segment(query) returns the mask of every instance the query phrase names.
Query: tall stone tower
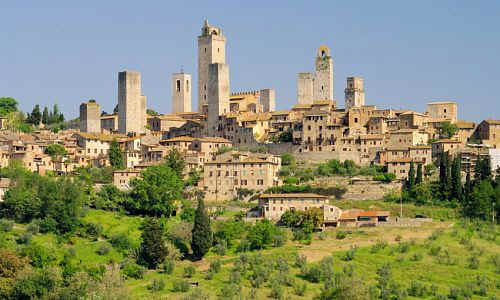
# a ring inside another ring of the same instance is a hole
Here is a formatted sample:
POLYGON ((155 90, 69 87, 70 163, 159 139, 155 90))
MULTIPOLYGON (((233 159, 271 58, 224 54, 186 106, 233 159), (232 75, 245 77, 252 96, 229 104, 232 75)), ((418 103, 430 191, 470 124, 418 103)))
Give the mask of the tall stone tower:
POLYGON ((118 129, 120 133, 125 134, 131 133, 140 134, 145 133, 146 119, 146 97, 142 95, 141 80, 141 76, 139 72, 133 71, 124 71, 119 72, 118 85, 118 129))
POLYGON ((322 100, 334 100, 334 74, 333 59, 329 47, 323 45, 319 47, 315 61, 314 93, 314 97, 313 101, 322 100))
POLYGON ((345 109, 347 110, 352 107, 360 107, 365 105, 365 93, 363 83, 363 78, 359 77, 347 77, 347 85, 345 89, 345 109))
POLYGON ((214 63, 225 64, 226 60, 225 56, 226 38, 223 36, 222 29, 215 27, 209 25, 207 20, 205 20, 204 25, 201 30, 201 34, 198 38, 198 113, 207 113, 208 86, 209 76, 209 65, 214 63))
POLYGON ((191 75, 182 72, 180 73, 174 73, 172 76, 172 113, 191 112, 191 75))
POLYGON ((80 132, 98 133, 102 132, 101 131, 101 127, 100 118, 101 114, 100 105, 94 100, 90 100, 87 102, 85 102, 80 105, 80 132))
POLYGON ((208 115, 207 118, 207 134, 210 136, 217 136, 219 122, 219 116, 226 114, 230 111, 229 96, 230 96, 229 75, 229 66, 226 64, 215 63, 209 65, 209 80, 207 84, 208 115))
POLYGON ((314 83, 313 74, 311 73, 298 73, 297 84, 297 95, 298 103, 301 104, 312 104, 314 95, 313 96, 314 90, 314 83))
POLYGON ((260 90, 260 97, 259 101, 263 108, 264 113, 265 112, 274 112, 275 110, 275 90, 273 89, 264 89, 260 90))

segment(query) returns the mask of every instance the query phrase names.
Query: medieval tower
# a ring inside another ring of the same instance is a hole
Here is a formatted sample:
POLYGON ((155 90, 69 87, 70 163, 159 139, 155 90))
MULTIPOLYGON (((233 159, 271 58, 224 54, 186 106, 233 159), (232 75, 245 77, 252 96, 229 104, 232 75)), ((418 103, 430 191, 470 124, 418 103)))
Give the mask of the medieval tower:
POLYGON ((101 115, 100 105, 94 100, 90 100, 87 102, 85 102, 80 105, 80 132, 100 133, 101 131, 100 117, 101 115))
POLYGON ((324 100, 330 100, 330 101, 334 99, 334 74, 333 59, 331 55, 330 50, 327 46, 322 45, 318 50, 315 62, 314 90, 314 97, 313 101, 324 100))
POLYGON ((191 75, 182 72, 180 73, 174 73, 172 76, 172 113, 176 113, 191 112, 191 75))
POLYGON ((118 129, 120 133, 125 134, 131 133, 140 134, 145 132, 146 120, 146 97, 142 95, 141 80, 141 76, 139 72, 133 71, 124 71, 119 72, 118 85, 118 129))
POLYGON ((363 78, 359 77, 347 77, 347 85, 345 89, 345 109, 347 110, 352 107, 360 107, 365 105, 365 93, 363 83, 363 78))
POLYGON ((207 113, 208 105, 207 107, 208 93, 209 69, 209 65, 215 63, 224 64, 226 63, 225 54, 226 40, 220 28, 211 26, 209 25, 206 19, 201 31, 201 35, 198 38, 198 113, 207 113))
POLYGON ((229 67, 227 64, 215 63, 209 65, 209 80, 207 83, 207 100, 208 104, 207 127, 207 134, 210 136, 217 136, 218 132, 219 116, 226 114, 230 111, 229 96, 230 96, 229 75, 229 67))
POLYGON ((274 112, 275 110, 275 90, 273 89, 261 89, 259 95, 259 101, 263 108, 263 112, 274 112))
POLYGON ((311 104, 315 101, 327 100, 332 102, 334 99, 334 72, 333 59, 331 55, 331 49, 323 45, 318 49, 315 61, 315 73, 308 72, 298 73, 297 80, 297 100, 299 104, 311 104))

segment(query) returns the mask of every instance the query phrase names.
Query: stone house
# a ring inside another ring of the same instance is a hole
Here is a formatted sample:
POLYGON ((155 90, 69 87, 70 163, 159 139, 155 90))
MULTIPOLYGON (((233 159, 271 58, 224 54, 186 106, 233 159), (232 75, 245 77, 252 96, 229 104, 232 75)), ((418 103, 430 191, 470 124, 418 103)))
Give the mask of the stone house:
POLYGON ((404 147, 420 145, 427 145, 428 141, 428 133, 422 132, 418 129, 400 129, 400 130, 389 133, 389 138, 388 142, 390 146, 397 147, 404 147))
POLYGON ((117 132, 118 130, 118 115, 116 114, 112 114, 114 115, 104 115, 100 117, 101 127, 102 130, 105 130, 109 132, 117 132))
POLYGON ((448 152, 451 154, 455 154, 459 152, 460 150, 464 148, 464 146, 459 140, 447 139, 443 139, 432 143, 432 155, 435 160, 439 161, 439 158, 442 152, 448 152))
POLYGON ((413 162, 415 167, 415 175, 417 170, 418 164, 422 164, 423 166, 423 162, 410 158, 401 158, 399 159, 391 159, 386 161, 385 164, 389 173, 391 173, 395 174, 397 179, 402 180, 407 179, 409 173, 411 162, 413 162))
POLYGON ((285 212, 289 210, 296 210, 305 211, 309 209, 316 208, 324 210, 325 214, 325 220, 332 222, 336 221, 340 214, 340 208, 328 205, 328 197, 312 193, 292 193, 288 194, 260 194, 258 206, 262 217, 269 220, 278 221, 285 212))
POLYGON ((126 168, 128 169, 121 170, 117 170, 113 172, 113 184, 118 188, 121 190, 126 190, 130 189, 130 181, 134 178, 135 178, 141 175, 141 171, 136 169, 126 168))
POLYGON ((477 127, 475 134, 476 137, 482 140, 482 143, 490 146, 495 149, 500 149, 500 120, 483 120, 477 127))
POLYGON ((236 196, 238 188, 257 191, 261 191, 273 186, 279 185, 278 171, 281 165, 281 161, 280 157, 276 155, 245 152, 232 151, 219 155, 214 161, 206 161, 203 167, 204 185, 205 195, 206 199, 219 201, 232 199, 236 196))
POLYGON ((448 101, 443 101, 441 102, 432 102, 427 104, 427 114, 433 119, 437 121, 449 121, 452 123, 456 123, 457 121, 458 108, 456 102, 448 101))
POLYGON ((152 131, 158 131, 163 132, 168 131, 172 128, 176 128, 180 127, 185 124, 187 120, 177 115, 161 115, 157 116, 149 116, 147 119, 147 124, 152 131))

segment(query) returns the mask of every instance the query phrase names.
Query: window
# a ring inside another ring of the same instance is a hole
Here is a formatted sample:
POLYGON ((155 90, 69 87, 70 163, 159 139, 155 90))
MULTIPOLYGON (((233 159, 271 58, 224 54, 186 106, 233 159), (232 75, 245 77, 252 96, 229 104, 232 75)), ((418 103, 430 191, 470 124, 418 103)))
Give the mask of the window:
POLYGON ((189 92, 189 80, 186 80, 186 91, 189 92))
POLYGON ((358 123, 358 118, 354 118, 354 122, 357 123, 358 123))
POLYGON ((177 92, 180 92, 181 90, 181 81, 180 80, 176 80, 176 88, 177 92))

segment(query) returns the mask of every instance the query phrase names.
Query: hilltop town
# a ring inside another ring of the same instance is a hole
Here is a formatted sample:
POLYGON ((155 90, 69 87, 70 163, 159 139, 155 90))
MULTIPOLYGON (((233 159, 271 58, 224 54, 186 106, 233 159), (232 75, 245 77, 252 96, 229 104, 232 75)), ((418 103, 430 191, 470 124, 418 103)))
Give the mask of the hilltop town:
POLYGON ((0 166, 7 166, 11 160, 20 160, 28 170, 44 174, 47 170, 59 174, 70 173, 82 166, 110 166, 108 151, 113 140, 118 142, 123 156, 125 169, 115 171, 114 182, 120 189, 128 189, 130 179, 138 175, 144 168, 162 162, 171 149, 179 149, 188 165, 187 173, 194 168, 204 174, 198 186, 205 191, 209 200, 219 193, 218 200, 234 199, 238 188, 263 190, 280 184, 278 156, 284 153, 293 153, 302 160, 323 161, 334 159, 341 161, 350 160, 361 166, 377 165, 384 166, 399 179, 407 178, 411 163, 427 165, 437 162, 442 152, 462 153, 464 173, 472 170, 478 154, 491 157, 493 171, 500 165, 500 120, 485 120, 480 123, 459 119, 459 103, 452 101, 430 101, 425 112, 400 109, 380 109, 365 102, 364 78, 348 77, 344 88, 345 98, 342 105, 334 97, 334 58, 329 47, 321 45, 313 59, 315 71, 297 73, 297 103, 288 110, 276 110, 276 91, 271 88, 245 92, 231 93, 229 67, 226 63, 226 38, 221 28, 213 26, 205 21, 198 39, 198 111, 192 109, 192 76, 183 72, 172 74, 172 114, 151 113, 147 108, 147 100, 141 89, 141 74, 135 70, 118 72, 118 102, 113 114, 103 113, 97 100, 88 100, 80 105, 79 128, 64 130, 54 133, 41 127, 31 134, 3 133, 0 166), (64 156, 51 156, 45 152, 50 144, 61 144, 67 152, 64 156), (225 150, 233 150, 233 157, 217 156, 225 150), (263 173, 253 172, 262 165, 267 169, 263 173), (226 169, 239 168, 226 177, 226 169), (257 154, 250 154, 248 150, 259 150, 257 154), (216 170, 224 175, 213 176, 216 170), (256 164, 242 164, 245 160, 256 164))
POLYGON ((100 99, 86 99, 79 105, 79 119, 65 121, 57 106, 41 113, 39 105, 26 115, 18 109, 14 98, 0 98, 0 299, 335 299, 495 299, 499 294, 500 255, 498 216, 500 209, 500 120, 473 121, 460 119, 460 103, 446 98, 429 101, 425 112, 406 109, 379 108, 369 103, 362 77, 346 77, 343 100, 334 98, 334 54, 328 46, 320 45, 311 59, 314 72, 297 72, 297 103, 287 109, 275 110, 281 98, 274 88, 232 92, 226 54, 226 38, 222 29, 205 20, 198 38, 197 108, 193 106, 192 75, 182 72, 171 74, 171 113, 165 114, 151 110, 143 91, 140 71, 124 70, 117 73, 117 102, 112 113, 103 112, 100 99))

